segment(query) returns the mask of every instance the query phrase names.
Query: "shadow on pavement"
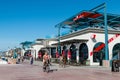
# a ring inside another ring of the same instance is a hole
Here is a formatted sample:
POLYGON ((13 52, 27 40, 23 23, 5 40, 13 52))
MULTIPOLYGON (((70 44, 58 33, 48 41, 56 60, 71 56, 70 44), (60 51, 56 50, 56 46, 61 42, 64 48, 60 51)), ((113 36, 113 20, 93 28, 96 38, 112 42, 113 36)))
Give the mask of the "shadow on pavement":
POLYGON ((48 73, 51 73, 58 70, 59 69, 50 69, 48 73))

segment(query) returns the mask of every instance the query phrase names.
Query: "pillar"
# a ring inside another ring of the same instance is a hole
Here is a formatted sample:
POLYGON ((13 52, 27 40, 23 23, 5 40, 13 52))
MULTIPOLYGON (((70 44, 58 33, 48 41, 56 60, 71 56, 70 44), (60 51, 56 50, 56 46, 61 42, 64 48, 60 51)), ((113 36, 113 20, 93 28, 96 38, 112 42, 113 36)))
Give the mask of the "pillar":
MULTIPOLYGON (((70 45, 65 45, 67 46, 67 50, 70 50, 70 46, 72 45, 68 44, 70 45)), ((68 52, 67 54, 67 60, 70 61, 70 58, 68 56, 68 52)))
POLYGON ((76 44, 76 50, 77 48, 76 53, 76 62, 79 63, 79 48, 80 43, 78 44, 77 42, 76 44))
POLYGON ((49 51, 50 59, 52 57, 51 54, 51 48, 50 46, 49 51))

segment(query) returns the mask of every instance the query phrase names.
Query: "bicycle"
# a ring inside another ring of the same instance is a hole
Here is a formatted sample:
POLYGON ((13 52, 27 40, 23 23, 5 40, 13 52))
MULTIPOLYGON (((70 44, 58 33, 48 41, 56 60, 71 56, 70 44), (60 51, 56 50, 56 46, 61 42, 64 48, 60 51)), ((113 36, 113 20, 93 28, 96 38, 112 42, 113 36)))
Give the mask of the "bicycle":
POLYGON ((49 61, 46 61, 43 66, 43 72, 47 72, 47 74, 50 70, 50 65, 49 61))

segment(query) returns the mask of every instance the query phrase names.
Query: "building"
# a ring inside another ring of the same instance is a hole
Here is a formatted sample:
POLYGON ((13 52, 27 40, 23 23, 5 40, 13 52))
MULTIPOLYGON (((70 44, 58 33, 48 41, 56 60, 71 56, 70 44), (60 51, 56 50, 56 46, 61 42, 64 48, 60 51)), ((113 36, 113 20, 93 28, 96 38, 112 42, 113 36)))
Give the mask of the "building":
MULTIPOLYGON (((56 27, 57 27, 59 31, 57 32, 60 32, 60 29, 63 28, 69 28, 71 29, 70 33, 59 37, 59 42, 56 44, 53 45, 57 45, 61 46, 62 55, 63 53, 65 54, 67 59, 73 62, 75 62, 79 63, 84 64, 89 61, 90 63, 88 64, 93 65, 102 65, 104 64, 106 59, 105 58, 107 53, 109 59, 107 60, 108 66, 111 61, 111 60, 116 59, 120 59, 120 15, 112 14, 107 14, 108 39, 107 43, 108 45, 108 51, 106 54, 105 49, 105 27, 104 22, 105 22, 104 18, 104 13, 102 13, 94 11, 82 11, 77 14, 63 21, 55 26, 56 27)), ((60 35, 60 34, 61 33, 57 34, 60 35)))
POLYGON ((25 41, 25 42, 20 43, 21 47, 21 56, 24 56, 31 55, 31 49, 30 51, 31 46, 34 42, 29 41, 25 41))
POLYGON ((33 52, 31 52, 36 59, 37 59, 42 55, 43 56, 45 51, 46 51, 50 54, 48 55, 51 55, 51 57, 55 57, 56 50, 56 46, 53 46, 52 44, 57 42, 57 39, 36 39, 35 43, 31 45, 31 46, 30 50, 33 52))

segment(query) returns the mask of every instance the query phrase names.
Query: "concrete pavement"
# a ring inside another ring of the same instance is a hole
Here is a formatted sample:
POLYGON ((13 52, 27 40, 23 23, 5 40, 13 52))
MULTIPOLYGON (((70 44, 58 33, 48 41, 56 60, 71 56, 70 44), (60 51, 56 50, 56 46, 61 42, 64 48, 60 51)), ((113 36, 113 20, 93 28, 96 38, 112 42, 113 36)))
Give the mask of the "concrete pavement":
POLYGON ((34 64, 32 65, 29 64, 29 61, 25 61, 24 63, 20 64, 12 64, 4 65, 0 65, 0 80, 119 80, 120 76, 120 72, 111 72, 109 68, 105 68, 93 66, 92 67, 86 66, 87 67, 81 66, 83 67, 68 66, 65 68, 59 68, 58 64, 52 64, 52 67, 51 67, 53 71, 50 72, 50 73, 43 72, 42 69, 42 62, 34 62, 34 64), (55 71, 53 70, 57 69, 59 70, 55 71))

